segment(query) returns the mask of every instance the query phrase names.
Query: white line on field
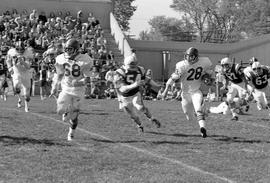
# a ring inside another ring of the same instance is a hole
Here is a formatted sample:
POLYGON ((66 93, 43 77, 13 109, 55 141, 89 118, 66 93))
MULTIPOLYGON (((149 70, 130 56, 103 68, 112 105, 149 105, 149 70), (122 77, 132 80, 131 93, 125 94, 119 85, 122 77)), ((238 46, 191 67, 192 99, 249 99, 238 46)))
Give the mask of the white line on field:
POLYGON ((255 123, 246 122, 242 121, 235 121, 238 123, 245 124, 243 125, 248 125, 256 127, 260 127, 270 129, 270 126, 263 125, 255 123))
MULTIPOLYGON (((126 147, 151 156, 154 157, 165 160, 174 164, 177 164, 183 167, 199 173, 211 176, 216 179, 224 181, 230 183, 236 183, 236 182, 225 177, 220 176, 214 173, 208 172, 196 167, 186 164, 181 161, 163 156, 162 154, 158 154, 150 151, 127 144, 121 143, 119 143, 121 146, 126 147)), ((87 130, 81 128, 77 128, 77 130, 83 132, 92 136, 98 137, 105 140, 112 141, 114 140, 110 138, 87 130)), ((69 126, 69 124, 51 117, 42 115, 37 113, 30 112, 28 113, 38 117, 55 121, 64 125, 69 126)), ((7 108, 3 108, 1 109, 14 111, 21 112, 25 112, 17 109, 7 108)), ((77 142, 75 143, 81 146, 83 146, 77 142)))

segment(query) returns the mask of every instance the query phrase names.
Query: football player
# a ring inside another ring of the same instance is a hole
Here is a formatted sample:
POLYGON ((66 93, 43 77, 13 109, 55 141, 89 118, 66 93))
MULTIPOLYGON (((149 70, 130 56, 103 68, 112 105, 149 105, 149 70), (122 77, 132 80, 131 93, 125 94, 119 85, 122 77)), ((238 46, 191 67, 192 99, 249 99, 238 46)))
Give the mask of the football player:
POLYGON ((25 99, 25 112, 28 112, 29 110, 28 104, 30 100, 31 77, 30 67, 33 59, 34 58, 34 54, 32 49, 25 47, 24 43, 21 41, 19 41, 15 43, 15 48, 10 48, 7 54, 7 62, 8 70, 11 74, 13 82, 14 92, 18 97, 18 101, 17 105, 20 109, 21 105, 21 100, 20 95, 21 89, 23 95, 25 99))
POLYGON ((268 101, 266 97, 265 91, 266 91, 268 87, 268 81, 270 78, 270 71, 268 67, 264 66, 263 66, 257 61, 258 62, 254 62, 251 66, 252 70, 248 72, 245 72, 245 75, 248 81, 249 90, 252 94, 254 98, 255 102, 256 100, 258 110, 267 109, 268 109, 268 101))
POLYGON ((203 94, 200 88, 203 82, 204 75, 211 76, 205 78, 210 81, 213 74, 212 67, 212 63, 208 57, 199 57, 199 53, 197 49, 193 47, 191 47, 186 50, 184 57, 184 60, 180 61, 176 64, 175 72, 171 76, 167 82, 165 89, 162 95, 165 98, 170 87, 174 83, 178 81, 180 82, 182 90, 181 96, 183 101, 181 102, 183 111, 185 113, 187 120, 191 120, 194 114, 194 110, 200 127, 200 131, 203 138, 207 138, 207 134, 205 124, 205 115, 203 107, 203 94))
POLYGON ((145 80, 145 71, 143 67, 139 66, 138 67, 138 62, 136 56, 133 54, 124 59, 124 65, 120 67, 120 68, 116 70, 114 80, 114 84, 117 91, 118 99, 121 106, 124 110, 131 118, 137 125, 138 128, 140 132, 144 131, 141 121, 139 117, 136 113, 136 109, 137 110, 143 113, 152 123, 156 125, 156 127, 160 128, 161 124, 160 123, 157 119, 153 117, 149 110, 144 104, 142 99, 142 95, 141 88, 146 82, 150 82, 145 80))
POLYGON ((234 98, 238 96, 240 98, 242 105, 246 105, 246 111, 247 111, 249 107, 246 99, 249 95, 247 89, 247 83, 243 70, 243 68, 238 64, 233 63, 231 59, 227 57, 226 57, 221 60, 222 72, 226 81, 222 89, 224 89, 228 88, 228 93, 225 95, 227 96, 226 100, 231 111, 232 115, 232 120, 238 121, 238 114, 236 113, 236 109, 234 103, 234 98))
POLYGON ((7 99, 6 88, 8 88, 7 79, 7 70, 6 61, 6 57, 7 56, 3 55, 2 51, 0 51, 0 90, 1 96, 5 102, 7 99))
POLYGON ((61 82, 61 87, 62 89, 57 99, 57 113, 62 115, 62 121, 69 121, 70 125, 67 140, 70 141, 74 138, 74 133, 76 128, 78 124, 78 118, 80 109, 80 105, 84 95, 84 86, 90 82, 90 71, 93 65, 93 60, 86 54, 82 54, 79 52, 80 46, 79 41, 75 39, 71 38, 66 43, 64 48, 64 52, 56 57, 56 64, 55 64, 57 76, 53 82, 51 92, 51 96, 56 95, 58 91, 58 83, 61 82))

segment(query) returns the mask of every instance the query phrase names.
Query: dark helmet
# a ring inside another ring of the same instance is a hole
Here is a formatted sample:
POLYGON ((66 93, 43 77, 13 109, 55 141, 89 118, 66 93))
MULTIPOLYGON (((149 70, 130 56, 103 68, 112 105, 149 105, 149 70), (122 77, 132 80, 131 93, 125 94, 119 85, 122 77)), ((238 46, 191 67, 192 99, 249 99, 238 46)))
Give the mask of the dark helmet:
POLYGON ((184 58, 185 59, 190 63, 192 64, 197 62, 198 60, 198 58, 199 54, 198 49, 194 48, 195 47, 191 47, 187 49, 185 53, 184 58))
POLYGON ((25 47, 24 42, 20 41, 19 41, 15 43, 15 48, 17 51, 17 52, 21 54, 24 53, 25 49, 25 47))
POLYGON ((67 57, 69 59, 74 59, 77 54, 79 53, 80 45, 79 41, 75 39, 72 38, 70 39, 66 42, 64 47, 65 57, 67 57))

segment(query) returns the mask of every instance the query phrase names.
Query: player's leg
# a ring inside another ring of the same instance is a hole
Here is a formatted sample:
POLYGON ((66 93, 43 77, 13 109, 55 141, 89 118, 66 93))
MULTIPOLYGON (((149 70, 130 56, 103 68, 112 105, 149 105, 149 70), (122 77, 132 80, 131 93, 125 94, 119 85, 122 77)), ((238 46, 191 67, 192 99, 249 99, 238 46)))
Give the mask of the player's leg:
POLYGON ((74 134, 78 124, 78 117, 79 115, 81 102, 82 98, 80 97, 75 96, 71 96, 71 104, 69 114, 70 112, 69 119, 70 117, 69 122, 70 125, 69 130, 67 140, 70 141, 74 138, 74 134))
POLYGON ((64 92, 60 92, 58 97, 57 100, 57 114, 61 115, 64 122, 69 121, 70 117, 69 112, 71 109, 70 109, 72 104, 72 100, 71 96, 67 94, 64 92))
POLYGON ((27 76, 26 75, 23 79, 22 77, 22 82, 21 87, 22 85, 23 94, 25 101, 24 99, 25 105, 25 112, 29 112, 29 106, 30 98, 31 82, 31 78, 27 76))
POLYGON ((236 120, 237 122, 238 118, 238 114, 236 113, 236 109, 234 101, 234 99, 238 93, 238 91, 236 87, 235 87, 236 85, 231 84, 231 86, 230 86, 228 91, 226 100, 228 104, 230 110, 232 114, 232 120, 236 120))
POLYGON ((139 111, 143 113, 152 123, 156 125, 157 128, 160 128, 161 127, 161 123, 152 115, 148 108, 144 105, 141 93, 139 92, 138 92, 135 97, 134 97, 132 102, 135 108, 139 111))
POLYGON ((22 101, 20 96, 21 90, 21 81, 17 78, 12 78, 13 87, 14 95, 17 96, 18 100, 17 105, 18 108, 21 108, 22 106, 22 101))
POLYGON ((205 120, 205 115, 203 107, 203 95, 201 91, 199 90, 195 92, 191 95, 192 101, 192 102, 196 115, 198 123, 200 127, 200 131, 203 138, 205 138, 207 137, 205 120))
POLYGON ((182 96, 182 100, 181 105, 182 105, 182 109, 186 117, 186 118, 188 121, 193 120, 194 114, 194 109, 192 105, 192 100, 190 95, 185 93, 182 93, 181 96, 182 96))
POLYGON ((5 102, 7 100, 7 96, 8 88, 9 87, 8 84, 7 78, 5 75, 5 79, 3 85, 3 98, 5 102))
POLYGON ((0 75, 0 90, 1 98, 4 99, 4 90, 5 78, 5 74, 1 74, 3 75, 0 75))
POLYGON ((138 128, 140 132, 143 132, 144 130, 140 119, 138 114, 136 113, 136 109, 133 104, 132 102, 133 98, 134 97, 122 97, 122 96, 118 99, 120 99, 123 110, 127 113, 132 120, 136 123, 138 128))
POLYGON ((46 85, 45 87, 46 81, 44 79, 42 80, 40 80, 40 94, 41 100, 44 100, 44 96, 46 91, 46 87, 45 89, 46 85))

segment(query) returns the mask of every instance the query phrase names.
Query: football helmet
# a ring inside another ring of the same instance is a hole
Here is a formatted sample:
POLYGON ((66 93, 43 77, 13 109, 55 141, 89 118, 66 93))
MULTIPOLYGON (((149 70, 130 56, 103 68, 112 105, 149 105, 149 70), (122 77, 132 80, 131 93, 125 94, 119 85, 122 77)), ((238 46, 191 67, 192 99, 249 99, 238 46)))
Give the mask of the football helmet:
POLYGON ((253 57, 249 60, 249 64, 251 65, 255 62, 258 62, 258 59, 254 57, 253 57))
POLYGON ((65 44, 64 48, 64 52, 65 58, 69 59, 73 59, 79 54, 80 44, 78 40, 72 38, 68 40, 65 44))
POLYGON ((230 58, 226 57, 221 60, 221 65, 224 71, 227 72, 231 69, 232 65, 232 62, 230 58))
POLYGON ((256 75, 259 75, 263 73, 263 70, 261 64, 258 62, 254 62, 251 67, 252 67, 252 69, 256 75))
POLYGON ((184 58, 186 60, 191 64, 193 64, 197 62, 198 60, 198 58, 199 54, 198 49, 194 48, 195 47, 191 47, 187 49, 185 53, 184 58))
POLYGON ((139 64, 138 63, 137 59, 135 55, 131 55, 129 56, 124 59, 124 63, 125 67, 129 69, 130 68, 137 68, 135 67, 139 64))
POLYGON ((17 41, 19 42, 15 42, 15 47, 16 51, 20 54, 23 54, 25 50, 25 46, 23 42, 21 41, 17 41))

